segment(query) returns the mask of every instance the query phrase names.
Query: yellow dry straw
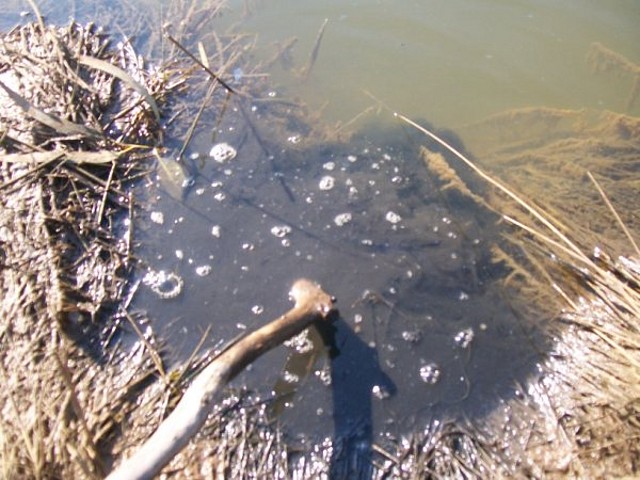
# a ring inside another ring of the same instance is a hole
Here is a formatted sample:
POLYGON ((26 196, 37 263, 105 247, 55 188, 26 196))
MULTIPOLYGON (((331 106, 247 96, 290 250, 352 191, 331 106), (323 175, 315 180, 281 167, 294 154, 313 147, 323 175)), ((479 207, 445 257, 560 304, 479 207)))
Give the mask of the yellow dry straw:
POLYGON ((145 86, 135 80, 126 72, 120 68, 108 62, 89 56, 83 55, 78 58, 78 62, 89 67, 100 70, 117 78, 131 86, 131 88, 144 98, 151 108, 157 121, 160 121, 160 113, 157 104, 145 86))
MULTIPOLYGON (((394 112, 395 116, 423 133, 443 146, 462 161, 482 178, 497 188, 518 204, 559 237, 574 254, 575 258, 579 259, 590 266, 596 267, 594 263, 565 235, 554 225, 538 210, 529 204, 507 187, 486 173, 460 152, 434 133, 423 127, 402 114, 394 112)), ((510 217, 502 216, 508 221, 513 222, 510 217)))

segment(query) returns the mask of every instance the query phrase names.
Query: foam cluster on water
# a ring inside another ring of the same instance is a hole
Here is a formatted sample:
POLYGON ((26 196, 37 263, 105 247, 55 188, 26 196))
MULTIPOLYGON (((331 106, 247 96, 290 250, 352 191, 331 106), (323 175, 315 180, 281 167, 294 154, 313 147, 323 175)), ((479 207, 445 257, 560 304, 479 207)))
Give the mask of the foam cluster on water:
POLYGON ((224 163, 235 158, 237 154, 236 149, 227 143, 222 142, 214 145, 209 152, 209 156, 215 161, 219 163, 224 163))
POLYGON ((398 214, 393 211, 388 211, 385 216, 385 220, 391 224, 395 224, 399 223, 402 219, 402 217, 398 214))
POLYGON ((313 343, 309 337, 308 333, 308 329, 304 329, 300 334, 296 335, 285 342, 284 341, 284 345, 295 350, 299 354, 304 354, 308 353, 312 351, 314 347, 313 343))
POLYGON ((466 348, 470 345, 474 338, 475 334, 473 328, 467 328, 457 333, 454 338, 454 342, 461 348, 466 348))
POLYGON ((282 238, 286 237, 290 232, 291 234, 292 229, 290 226, 286 225, 276 225, 271 228, 271 234, 278 238, 282 238))
POLYGON ((322 177, 320 181, 318 186, 320 190, 326 191, 331 190, 334 188, 335 184, 335 178, 331 176, 327 175, 327 176, 322 177))
POLYGON ((197 275, 201 277, 207 276, 211 273, 212 269, 211 265, 205 264, 205 265, 198 266, 195 270, 197 275))
POLYGON ((428 384, 432 385, 436 384, 440 380, 441 374, 440 368, 437 364, 432 362, 424 365, 420 368, 419 373, 420 377, 422 381, 428 384))
POLYGON ((334 219, 334 223, 338 226, 342 226, 348 223, 352 220, 352 215, 349 211, 344 213, 338 214, 334 219))
POLYGON ((162 299, 170 299, 175 298, 181 294, 184 285, 184 282, 182 278, 173 272, 167 272, 163 270, 158 271, 150 270, 143 279, 143 283, 147 286, 162 299))
POLYGON ((160 225, 164 224, 164 216, 163 212, 159 211, 154 211, 150 213, 150 217, 151 221, 155 223, 160 225))

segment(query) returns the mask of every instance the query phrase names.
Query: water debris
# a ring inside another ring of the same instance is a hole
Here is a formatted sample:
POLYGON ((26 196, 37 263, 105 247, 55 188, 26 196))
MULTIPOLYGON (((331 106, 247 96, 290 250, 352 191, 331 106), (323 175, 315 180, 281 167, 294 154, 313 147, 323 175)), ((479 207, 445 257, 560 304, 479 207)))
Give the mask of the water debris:
POLYGON ((294 350, 299 354, 303 355, 311 352, 314 348, 313 342, 309 336, 308 330, 303 330, 302 332, 284 342, 284 345, 294 350))
POLYGON ((410 331, 406 330, 401 333, 401 335, 403 340, 410 343, 417 343, 421 341, 423 336, 421 331, 419 330, 414 330, 410 331))
POLYGON ((164 216, 163 212, 158 211, 154 211, 150 213, 150 220, 155 223, 160 225, 164 224, 164 216))
POLYGON ((435 363, 429 363, 420 367, 419 374, 422 381, 430 385, 435 385, 440 379, 441 375, 441 371, 439 366, 435 363))
POLYGON ((484 200, 479 196, 473 193, 459 176, 454 169, 450 167, 448 163, 440 153, 434 152, 423 146, 421 149, 421 154, 424 162, 427 168, 436 175, 443 184, 441 188, 443 191, 450 190, 454 190, 463 196, 473 200, 476 204, 481 205, 485 204, 484 200))
POLYGON ((172 272, 167 272, 163 270, 159 271, 152 271, 147 272, 142 282, 149 287, 160 299, 173 299, 177 297, 182 293, 184 282, 180 276, 172 272))
POLYGON ((184 163, 176 159, 170 155, 161 155, 160 150, 156 148, 153 152, 158 162, 156 170, 160 185, 173 199, 182 200, 185 194, 192 185, 193 180, 184 163))
POLYGON ((283 380, 287 383, 297 383, 300 381, 300 377, 297 375, 289 371, 285 370, 282 376, 283 380))
POLYGON ((324 35, 325 29, 328 23, 328 17, 323 22, 319 30, 312 50, 306 65, 301 69, 300 74, 303 80, 307 80, 317 60, 322 39, 324 35))
POLYGON ((264 310, 264 307, 261 305, 255 305, 251 307, 251 310, 253 314, 258 315, 262 314, 264 310))
POLYGON ((388 389, 387 390, 384 386, 378 385, 374 385, 372 388, 372 395, 376 398, 380 400, 383 400, 390 397, 392 395, 391 394, 388 389))
POLYGON ((333 171, 336 167, 336 166, 335 162, 327 162, 323 164, 323 169, 329 171, 333 171))
POLYGON ((211 265, 206 264, 208 265, 203 265, 196 267, 195 271, 198 276, 203 277, 207 276, 211 273, 212 269, 211 265))
POLYGON ((224 163, 228 161, 232 160, 236 157, 237 153, 236 149, 227 143, 223 142, 215 145, 210 149, 209 156, 215 161, 219 163, 224 163))
POLYGON ((395 225, 396 224, 402 221, 402 217, 398 214, 392 211, 388 211, 385 215, 385 220, 390 223, 395 225))
POLYGON ((290 234, 292 230, 291 226, 285 225, 276 225, 271 228, 271 234, 278 238, 283 238, 290 234))
POLYGON ((343 226, 350 222, 352 219, 352 215, 349 211, 344 213, 338 214, 334 219, 334 223, 338 226, 343 226))
POLYGON ((457 333, 454 337, 454 341, 460 348, 465 349, 470 345, 474 338, 475 334, 473 328, 467 328, 457 333))
POLYGON ((335 185, 335 178, 327 175, 322 177, 318 185, 320 190, 327 191, 333 189, 335 185))

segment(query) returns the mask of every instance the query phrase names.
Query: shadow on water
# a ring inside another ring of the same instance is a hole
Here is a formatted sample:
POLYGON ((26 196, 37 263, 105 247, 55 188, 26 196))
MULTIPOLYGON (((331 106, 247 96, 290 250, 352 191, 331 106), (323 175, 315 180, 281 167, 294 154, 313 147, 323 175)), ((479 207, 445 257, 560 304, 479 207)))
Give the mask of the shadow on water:
POLYGON ((279 379, 274 388, 276 399, 271 404, 270 412, 273 417, 282 417, 288 406, 297 401, 297 386, 290 381, 292 376, 299 380, 309 375, 314 363, 318 362, 318 356, 322 356, 328 360, 326 383, 330 391, 331 405, 329 412, 332 428, 332 454, 330 460, 330 478, 335 480, 352 478, 365 479, 371 478, 374 431, 373 395, 391 396, 396 393, 396 386, 380 364, 376 348, 364 342, 337 312, 330 321, 319 322, 308 332, 314 347, 303 354, 295 354, 288 357, 284 370, 289 379, 279 379))
MULTIPOLYGON (((364 342, 338 313, 329 321, 318 322, 310 333, 315 348, 302 355, 298 354, 289 357, 284 369, 288 374, 299 378, 309 374, 310 366, 316 361, 319 352, 325 353, 329 363, 327 382, 331 396, 332 450, 330 461, 330 478, 335 480, 352 478, 365 479, 371 478, 374 431, 373 397, 375 392, 378 396, 389 397, 396 394, 396 386, 380 364, 376 348, 364 342)), ((274 389, 277 399, 271 404, 271 414, 276 417, 281 416, 289 403, 296 400, 296 386, 284 380, 279 380, 274 389)))
POLYGON ((393 396, 396 392, 395 384, 380 366, 376 349, 366 344, 349 326, 341 317, 333 324, 323 323, 318 326, 325 343, 328 347, 331 366, 332 415, 333 419, 334 438, 330 469, 330 478, 338 480, 351 478, 366 479, 371 478, 372 472, 373 424, 372 397, 374 389, 379 389, 393 396))

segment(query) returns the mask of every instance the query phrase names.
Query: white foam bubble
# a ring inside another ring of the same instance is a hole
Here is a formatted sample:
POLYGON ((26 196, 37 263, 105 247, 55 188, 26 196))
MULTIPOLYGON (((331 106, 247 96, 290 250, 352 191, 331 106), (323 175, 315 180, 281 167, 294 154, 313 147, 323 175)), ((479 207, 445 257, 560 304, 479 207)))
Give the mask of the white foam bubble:
POLYGON ((335 181, 334 177, 330 176, 326 176, 322 177, 319 183, 319 189, 325 191, 327 191, 333 189, 335 185, 335 181))
POLYGON ((398 214, 392 211, 388 211, 385 216, 385 220, 392 224, 396 224, 400 222, 403 218, 398 214))
POLYGON ((352 220, 352 215, 349 211, 344 213, 338 214, 334 219, 334 223, 338 226, 342 226, 348 223, 352 220))
POLYGON ((439 366, 435 363, 429 363, 422 366, 419 371, 420 378, 426 383, 432 385, 436 384, 439 380, 441 375, 441 371, 439 366))
POLYGON ((213 158, 216 162, 221 163, 234 159, 237 155, 237 151, 233 147, 226 143, 222 142, 217 144, 212 147, 208 155, 213 158))

